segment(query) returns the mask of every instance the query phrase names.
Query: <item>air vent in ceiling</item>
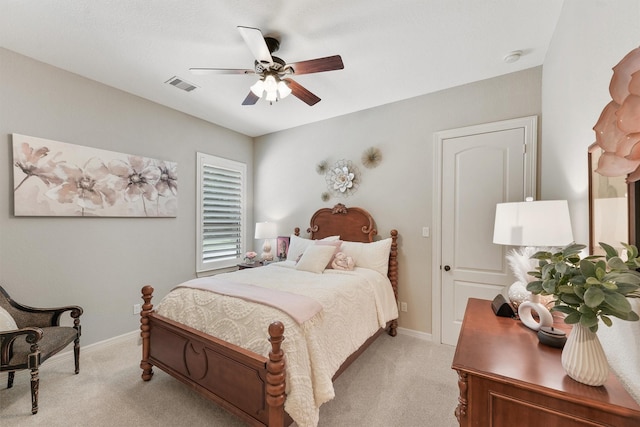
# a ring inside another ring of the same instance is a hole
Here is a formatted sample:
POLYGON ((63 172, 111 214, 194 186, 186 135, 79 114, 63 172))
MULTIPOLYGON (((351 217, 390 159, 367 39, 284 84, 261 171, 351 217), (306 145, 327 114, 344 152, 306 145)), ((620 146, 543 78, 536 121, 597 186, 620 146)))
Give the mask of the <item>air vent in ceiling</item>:
POLYGON ((188 92, 192 91, 197 88, 197 86, 191 83, 185 81, 181 79, 176 76, 174 76, 165 82, 185 91, 188 92))

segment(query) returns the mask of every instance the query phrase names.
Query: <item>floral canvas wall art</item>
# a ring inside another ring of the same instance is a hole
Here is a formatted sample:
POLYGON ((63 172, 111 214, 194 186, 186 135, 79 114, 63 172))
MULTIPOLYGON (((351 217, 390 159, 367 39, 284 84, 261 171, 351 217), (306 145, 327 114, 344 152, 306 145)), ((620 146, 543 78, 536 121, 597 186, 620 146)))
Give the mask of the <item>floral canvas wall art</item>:
POLYGON ((177 217, 177 166, 175 162, 164 161, 28 136, 13 134, 14 215, 19 216, 75 216, 130 217, 177 217))

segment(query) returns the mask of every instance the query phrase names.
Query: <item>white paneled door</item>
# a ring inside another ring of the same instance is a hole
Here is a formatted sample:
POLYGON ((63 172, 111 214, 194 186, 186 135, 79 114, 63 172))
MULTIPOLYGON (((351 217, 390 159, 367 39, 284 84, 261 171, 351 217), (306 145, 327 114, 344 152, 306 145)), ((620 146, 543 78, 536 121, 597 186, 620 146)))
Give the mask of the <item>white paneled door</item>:
POLYGON ((434 307, 434 318, 437 310, 440 316, 439 322, 434 320, 434 328, 440 323, 441 342, 452 345, 456 344, 467 301, 471 297, 491 300, 514 281, 504 257, 508 248, 492 243, 496 203, 511 201, 523 201, 526 196, 535 195, 535 161, 536 117, 529 117, 441 132, 436 135, 436 148, 440 161, 439 212, 440 226, 437 238, 439 245, 433 252, 439 252, 434 258, 434 302, 439 297, 440 307, 434 307))

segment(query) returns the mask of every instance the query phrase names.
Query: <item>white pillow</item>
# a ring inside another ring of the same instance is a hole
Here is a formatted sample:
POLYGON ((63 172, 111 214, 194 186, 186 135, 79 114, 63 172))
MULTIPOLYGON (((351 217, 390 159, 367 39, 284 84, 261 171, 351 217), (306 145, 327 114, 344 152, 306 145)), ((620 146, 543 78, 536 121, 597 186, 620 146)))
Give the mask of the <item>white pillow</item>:
POLYGON ((329 261, 326 267, 327 269, 331 269, 332 267, 332 263, 336 254, 340 251, 341 246, 342 242, 341 240, 327 241, 321 240, 317 240, 316 242, 315 240, 315 245, 319 245, 332 246, 336 249, 334 249, 334 254, 329 261))
POLYGON ((315 245, 311 245, 306 248, 302 256, 296 265, 296 269, 316 273, 322 273, 333 256, 335 252, 335 246, 315 245))
POLYGON ((2 307, 0 307, 0 332, 16 330, 19 329, 15 321, 11 315, 2 307))
POLYGON ((387 276, 390 251, 392 241, 391 237, 386 239, 369 243, 343 241, 341 248, 341 252, 353 259, 356 267, 360 267, 372 269, 379 272, 385 276, 387 276))
MULTIPOLYGON (((298 259, 304 252, 307 247, 314 244, 317 240, 312 240, 299 237, 292 234, 290 237, 289 250, 288 248, 287 259, 289 261, 297 261, 298 259)), ((330 236, 320 240, 325 241, 335 241, 340 239, 340 236, 330 236)))

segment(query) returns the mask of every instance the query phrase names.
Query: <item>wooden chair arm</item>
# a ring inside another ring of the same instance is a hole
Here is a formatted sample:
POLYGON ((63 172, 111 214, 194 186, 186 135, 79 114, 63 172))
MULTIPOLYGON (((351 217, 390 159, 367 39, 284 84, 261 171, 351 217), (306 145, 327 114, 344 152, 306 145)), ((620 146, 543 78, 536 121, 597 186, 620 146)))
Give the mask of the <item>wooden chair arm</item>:
POLYGON ((83 309, 79 306, 67 306, 63 307, 46 309, 38 309, 44 312, 49 312, 53 314, 51 326, 60 326, 60 318, 65 312, 70 311, 70 316, 74 319, 74 323, 76 326, 79 322, 79 318, 83 313, 83 309))
POLYGON ((21 336, 25 336, 26 342, 32 344, 32 349, 34 344, 37 352, 37 343, 43 338, 43 330, 37 327, 26 327, 20 329, 9 331, 0 332, 0 362, 2 366, 8 365, 11 354, 11 349, 14 341, 21 336))
POLYGON ((70 316, 74 319, 74 325, 79 324, 79 318, 83 313, 83 309, 79 306, 68 306, 53 308, 39 308, 27 306, 16 302, 15 300, 10 300, 10 304, 15 308, 23 312, 32 314, 30 324, 40 327, 55 326, 60 326, 60 319, 63 313, 70 311, 70 316))

